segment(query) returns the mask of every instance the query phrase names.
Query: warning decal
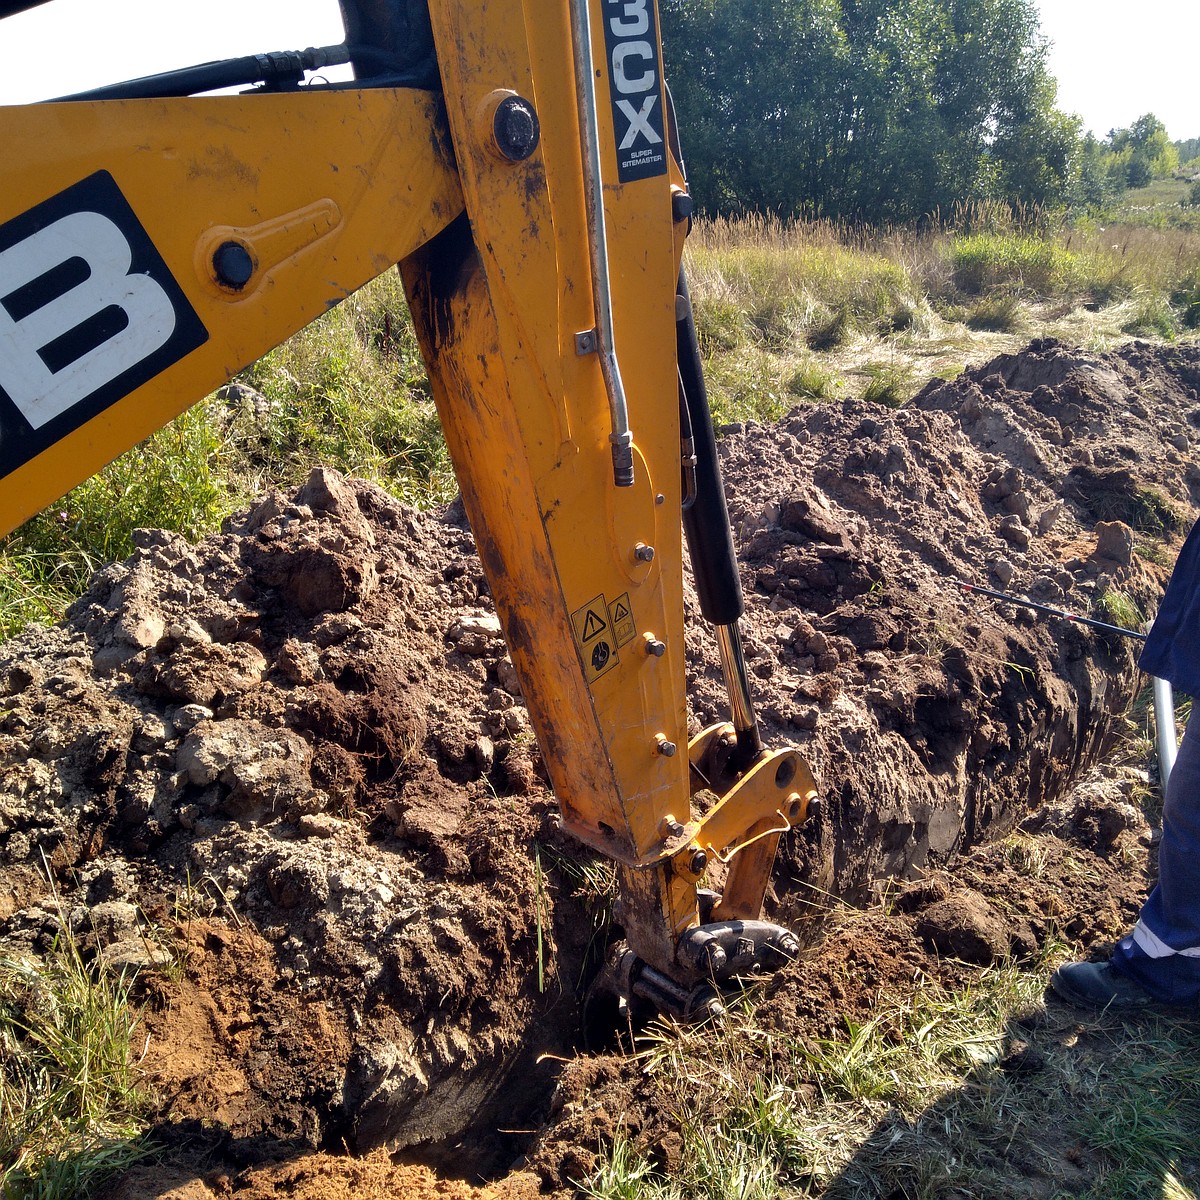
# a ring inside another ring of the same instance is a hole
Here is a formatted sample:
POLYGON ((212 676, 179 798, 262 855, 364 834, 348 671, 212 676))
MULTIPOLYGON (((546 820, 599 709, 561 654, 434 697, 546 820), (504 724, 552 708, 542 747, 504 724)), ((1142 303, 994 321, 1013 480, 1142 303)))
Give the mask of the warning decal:
POLYGON ((632 615, 629 594, 625 592, 614 601, 609 610, 613 632, 617 647, 622 647, 634 639, 636 631, 632 615))
POLYGON ((581 654, 588 683, 591 683, 618 664, 617 646, 605 597, 601 594, 571 614, 572 625, 581 654))

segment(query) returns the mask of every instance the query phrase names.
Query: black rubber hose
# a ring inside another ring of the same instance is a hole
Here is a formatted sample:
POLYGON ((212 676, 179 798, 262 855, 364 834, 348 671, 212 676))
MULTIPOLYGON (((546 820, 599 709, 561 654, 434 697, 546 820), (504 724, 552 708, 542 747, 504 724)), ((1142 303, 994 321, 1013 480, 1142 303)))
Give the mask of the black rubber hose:
POLYGON ((683 514, 683 523, 692 561, 693 573, 704 617, 713 625, 732 625, 739 619, 745 608, 716 448, 715 434, 701 367, 701 358, 686 280, 681 269, 677 286, 676 336, 680 380, 690 419, 696 459, 696 498, 683 514))

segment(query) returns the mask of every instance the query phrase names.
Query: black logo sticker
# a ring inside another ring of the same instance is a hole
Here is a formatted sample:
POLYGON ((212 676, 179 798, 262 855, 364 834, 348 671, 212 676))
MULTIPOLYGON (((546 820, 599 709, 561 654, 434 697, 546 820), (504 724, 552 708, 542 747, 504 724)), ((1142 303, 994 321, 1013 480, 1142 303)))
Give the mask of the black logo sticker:
POLYGON ((206 342, 208 333, 110 174, 102 170, 0 226, 0 477, 5 476, 206 342))
POLYGON ((659 45, 652 0, 604 0, 603 6, 619 178, 622 183, 663 175, 667 172, 664 117, 659 66, 659 45))

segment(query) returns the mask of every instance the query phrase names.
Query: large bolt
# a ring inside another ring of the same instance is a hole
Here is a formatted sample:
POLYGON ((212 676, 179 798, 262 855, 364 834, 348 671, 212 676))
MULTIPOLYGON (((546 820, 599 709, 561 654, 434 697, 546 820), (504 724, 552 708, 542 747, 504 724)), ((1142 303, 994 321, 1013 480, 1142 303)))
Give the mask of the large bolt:
POLYGON ((653 561, 655 554, 654 547, 644 543, 638 542, 634 549, 634 557, 636 561, 641 562, 648 563, 653 561))
POLYGON ((689 865, 691 872, 698 876, 706 869, 708 860, 707 855, 704 851, 698 849, 692 854, 689 865))
POLYGON ((497 148, 504 157, 513 162, 519 162, 528 159, 536 149, 540 140, 540 122, 531 104, 521 96, 507 96, 497 105, 493 118, 493 134, 497 148))
POLYGON ((693 200, 689 194, 681 190, 673 190, 672 195, 672 212, 673 220, 678 223, 690 218, 693 212, 693 200))
POLYGON ((656 638, 652 634, 646 633, 645 638, 646 653, 650 656, 658 658, 663 656, 666 650, 666 646, 664 642, 656 638))
POLYGON ((214 253, 212 261, 214 272, 219 283, 234 290, 243 290, 254 274, 254 264, 252 256, 245 246, 236 241, 226 241, 220 245, 214 253))
POLYGON ((673 757, 677 751, 677 747, 675 743, 669 740, 664 735, 658 735, 656 740, 658 753, 664 757, 673 757))

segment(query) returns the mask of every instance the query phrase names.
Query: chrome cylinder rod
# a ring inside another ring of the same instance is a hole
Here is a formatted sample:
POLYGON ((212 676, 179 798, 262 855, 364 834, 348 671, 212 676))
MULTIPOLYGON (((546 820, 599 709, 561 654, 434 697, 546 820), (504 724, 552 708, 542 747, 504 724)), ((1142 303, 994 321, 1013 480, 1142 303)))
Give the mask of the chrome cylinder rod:
POLYGON ((752 703, 747 671, 738 624, 715 625, 725 685, 730 699, 731 717, 738 739, 738 758, 746 762, 758 755, 763 747, 752 703))

